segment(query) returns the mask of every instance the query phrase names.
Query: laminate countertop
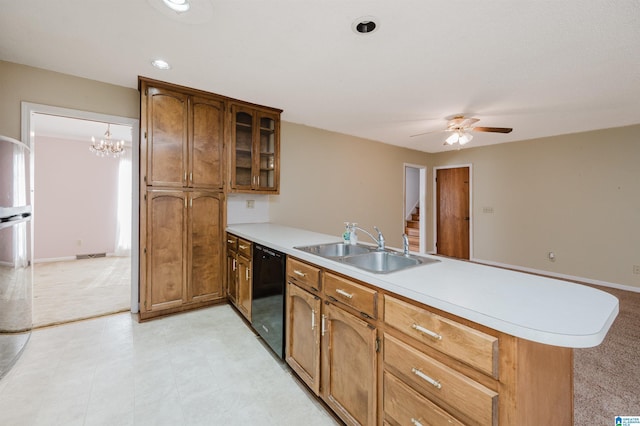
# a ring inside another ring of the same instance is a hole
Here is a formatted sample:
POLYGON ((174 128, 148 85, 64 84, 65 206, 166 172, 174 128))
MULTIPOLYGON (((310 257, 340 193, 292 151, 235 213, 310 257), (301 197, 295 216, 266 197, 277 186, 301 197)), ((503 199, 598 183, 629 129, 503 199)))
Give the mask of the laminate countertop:
POLYGON ((426 255, 441 261, 386 274, 376 274, 299 250, 294 247, 342 241, 339 237, 270 223, 228 225, 227 231, 238 236, 274 249, 308 262, 331 270, 477 323, 517 337, 549 345, 577 348, 594 347, 602 342, 619 311, 618 299, 608 293, 586 286, 565 281, 457 260, 426 255))

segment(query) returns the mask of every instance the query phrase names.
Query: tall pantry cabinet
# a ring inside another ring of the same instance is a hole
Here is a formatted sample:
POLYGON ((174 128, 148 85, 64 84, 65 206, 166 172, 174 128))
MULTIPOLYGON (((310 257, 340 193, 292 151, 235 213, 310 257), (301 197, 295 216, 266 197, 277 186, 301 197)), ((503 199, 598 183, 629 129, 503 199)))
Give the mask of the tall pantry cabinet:
POLYGON ((207 305, 225 297, 223 289, 224 272, 223 241, 225 208, 224 181, 225 98, 210 94, 140 78, 141 108, 140 173, 141 190, 140 214, 140 319, 146 319, 159 315, 207 305))

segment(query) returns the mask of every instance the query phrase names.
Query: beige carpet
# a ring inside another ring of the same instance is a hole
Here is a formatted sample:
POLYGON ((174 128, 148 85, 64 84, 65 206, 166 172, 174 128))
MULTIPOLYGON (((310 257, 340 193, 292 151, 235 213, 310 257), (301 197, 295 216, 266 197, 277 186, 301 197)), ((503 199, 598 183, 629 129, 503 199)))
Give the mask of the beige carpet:
POLYGON ((602 287, 598 289, 611 293, 620 300, 620 312, 603 343, 595 348, 579 349, 574 350, 574 424, 578 426, 611 426, 615 424, 614 419, 617 415, 640 416, 640 293, 631 292, 602 287))
POLYGON ((61 323, 129 310, 131 295, 131 257, 104 257, 100 258, 44 263, 36 263, 34 268, 33 311, 33 326, 38 327, 61 323))

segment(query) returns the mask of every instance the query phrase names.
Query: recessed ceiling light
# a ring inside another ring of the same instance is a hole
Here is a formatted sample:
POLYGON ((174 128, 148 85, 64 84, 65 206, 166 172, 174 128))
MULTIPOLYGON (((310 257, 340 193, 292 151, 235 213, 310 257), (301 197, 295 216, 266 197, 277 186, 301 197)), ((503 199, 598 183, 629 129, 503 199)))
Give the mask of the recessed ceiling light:
POLYGON ((186 12, 190 7, 188 0, 163 0, 166 6, 178 12, 186 12))
POLYGON ((379 25, 374 17, 370 16, 365 16, 359 18, 353 22, 352 26, 352 30, 358 34, 367 34, 371 33, 375 31, 379 28, 379 25))
POLYGON ((151 62, 152 65, 157 68, 161 70, 167 70, 171 68, 171 67, 169 63, 161 59, 156 59, 151 62))

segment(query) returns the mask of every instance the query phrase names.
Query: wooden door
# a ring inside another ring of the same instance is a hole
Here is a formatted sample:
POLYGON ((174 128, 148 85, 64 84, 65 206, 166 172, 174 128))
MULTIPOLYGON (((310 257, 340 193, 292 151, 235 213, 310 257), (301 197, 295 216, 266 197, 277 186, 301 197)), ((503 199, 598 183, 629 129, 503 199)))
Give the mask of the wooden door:
POLYGON ((170 187, 181 187, 186 186, 188 123, 188 96, 182 93, 160 88, 150 87, 147 90, 146 104, 147 111, 146 126, 146 145, 144 136, 142 140, 142 154, 146 153, 146 181, 146 185, 170 187))
POLYGON ((185 195, 180 191, 172 191, 155 190, 147 192, 147 239, 146 272, 144 311, 156 311, 181 306, 186 300, 186 275, 185 270, 186 258, 187 212, 185 195))
POLYGON ((464 166, 459 168, 443 169, 437 169, 436 186, 436 193, 437 203, 436 210, 437 232, 437 254, 463 259, 469 259, 470 253, 469 231, 470 217, 469 192, 469 168, 464 166))
POLYGON ((189 187, 208 189, 223 189, 223 170, 224 112, 224 101, 213 98, 195 97, 190 98, 189 167, 189 187))
POLYGON ((247 320, 251 321, 251 298, 252 292, 251 269, 251 260, 242 256, 237 256, 237 269, 238 267, 237 284, 238 291, 237 300, 237 307, 247 320))
POLYGON ((211 300, 223 297, 222 249, 222 206, 220 193, 194 192, 188 194, 189 208, 189 227, 188 231, 189 241, 188 283, 189 299, 195 302, 211 300))
POLYGON ((319 297, 312 294, 291 283, 287 283, 286 319, 285 360, 298 375, 313 391, 316 395, 320 395, 320 319, 321 301, 319 297))
POLYGON ((348 425, 376 425, 377 366, 376 347, 377 332, 374 327, 326 301, 323 307, 322 328, 322 343, 321 347, 322 357, 322 397, 329 407, 348 425))

